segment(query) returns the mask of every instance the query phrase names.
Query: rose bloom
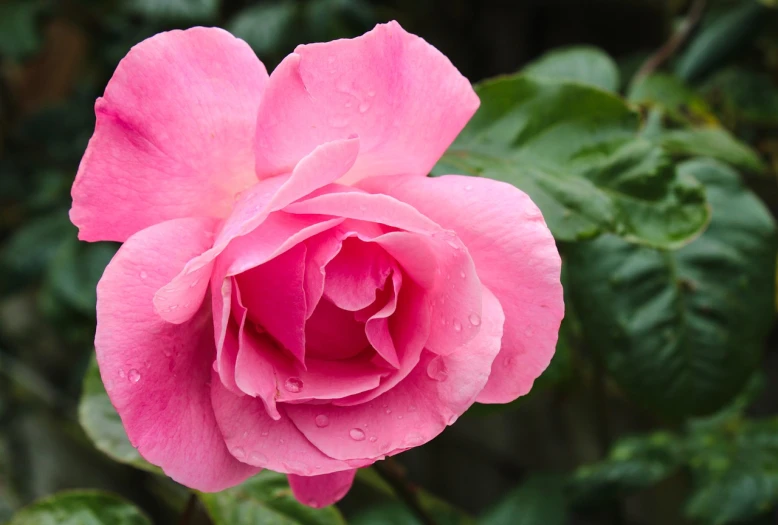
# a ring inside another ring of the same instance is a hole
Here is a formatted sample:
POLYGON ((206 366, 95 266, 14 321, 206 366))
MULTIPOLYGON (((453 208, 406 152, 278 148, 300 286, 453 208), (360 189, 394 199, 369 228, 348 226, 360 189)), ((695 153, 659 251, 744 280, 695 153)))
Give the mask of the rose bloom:
POLYGON ((563 312, 559 254, 539 210, 523 192, 503 182, 455 175, 427 178, 428 173, 480 105, 468 80, 437 50, 393 21, 355 39, 300 46, 269 75, 247 44, 220 29, 200 28, 159 34, 135 46, 121 62, 96 106, 96 126, 73 185, 71 218, 84 241, 124 241, 98 284, 96 351, 103 382, 138 453, 176 481, 202 491, 218 491, 237 484, 264 468, 288 474, 291 487, 298 500, 315 508, 335 502, 347 492, 358 468, 430 441, 474 403, 506 403, 526 393, 552 357, 563 312))

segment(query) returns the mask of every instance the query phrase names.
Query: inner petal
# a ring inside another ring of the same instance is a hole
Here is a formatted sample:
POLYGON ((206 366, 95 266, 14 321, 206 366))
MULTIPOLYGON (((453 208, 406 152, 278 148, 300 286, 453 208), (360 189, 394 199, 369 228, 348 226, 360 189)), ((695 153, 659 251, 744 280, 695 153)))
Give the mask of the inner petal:
POLYGON ((370 346, 369 342, 365 334, 365 324, 355 319, 354 312, 341 309, 336 306, 325 297, 319 303, 306 324, 306 356, 322 359, 340 360, 350 358, 358 354, 370 346))
POLYGON ((375 301, 377 291, 384 288, 386 281, 394 266, 392 260, 379 245, 372 243, 367 243, 354 236, 343 240, 339 253, 325 266, 325 273, 324 296, 337 306, 345 310, 356 311, 367 307, 375 301))

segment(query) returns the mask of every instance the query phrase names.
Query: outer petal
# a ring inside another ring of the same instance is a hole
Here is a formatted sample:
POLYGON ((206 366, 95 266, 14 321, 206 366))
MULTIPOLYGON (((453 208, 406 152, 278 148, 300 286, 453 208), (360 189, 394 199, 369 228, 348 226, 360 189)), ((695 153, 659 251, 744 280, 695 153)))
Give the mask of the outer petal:
POLYGON ((267 71, 246 43, 217 28, 199 28, 161 33, 135 46, 120 63, 102 97, 96 103, 96 129, 81 163, 73 189, 72 221, 80 228, 80 239, 125 241, 132 234, 151 225, 174 218, 194 216, 227 216, 235 194, 255 182, 253 142, 258 107, 267 81, 267 71))
POLYGON ((326 455, 308 441, 289 419, 279 405, 282 418, 275 422, 267 413, 261 401, 248 396, 238 397, 229 392, 215 376, 211 382, 213 406, 218 423, 227 445, 234 456, 249 464, 279 472, 308 476, 343 471, 371 464, 374 460, 369 458, 362 461, 348 462, 334 459, 326 455))
POLYGON ((346 460, 390 455, 427 442, 436 436, 448 425, 453 423, 474 401, 488 379, 492 363, 500 348, 504 318, 499 302, 488 290, 484 290, 484 312, 482 326, 476 337, 450 356, 438 356, 426 351, 419 364, 404 380, 372 402, 351 406, 333 406, 290 405, 284 408, 289 417, 311 443, 330 457, 346 460), (316 423, 320 414, 328 418, 328 425, 323 428, 316 423))
POLYGON ((209 310, 203 309, 187 323, 176 325, 166 323, 155 314, 152 303, 154 292, 177 272, 187 260, 204 249, 208 241, 205 233, 214 227, 213 221, 206 219, 179 219, 155 225, 129 238, 108 266, 98 286, 96 350, 102 377, 112 402, 120 415, 131 442, 148 461, 162 467, 167 474, 180 483, 203 491, 217 491, 239 483, 257 470, 235 460, 228 452, 216 422, 210 400, 211 366, 215 352, 209 310))
POLYGON ((300 46, 280 64, 272 74, 259 113, 257 124, 257 175, 265 177, 288 171, 319 144, 357 134, 362 143, 359 159, 343 180, 349 182, 367 176, 404 174, 426 175, 477 109, 479 101, 467 79, 462 76, 444 55, 417 36, 407 33, 395 22, 380 25, 360 38, 300 46))
POLYGON ((505 403, 529 392, 533 382, 549 364, 554 352, 564 308, 560 279, 561 261, 552 236, 539 210, 526 194, 508 184, 487 179, 451 175, 437 178, 389 177, 364 181, 363 187, 369 191, 390 195, 413 206, 428 217, 445 227, 456 231, 469 250, 482 283, 496 295, 504 309, 506 320, 502 350, 494 365, 490 379, 477 401, 485 403, 505 403))
POLYGON ((300 476, 289 473, 288 478, 292 492, 299 501, 313 508, 321 508, 335 503, 344 497, 352 486, 357 469, 315 476, 300 476))

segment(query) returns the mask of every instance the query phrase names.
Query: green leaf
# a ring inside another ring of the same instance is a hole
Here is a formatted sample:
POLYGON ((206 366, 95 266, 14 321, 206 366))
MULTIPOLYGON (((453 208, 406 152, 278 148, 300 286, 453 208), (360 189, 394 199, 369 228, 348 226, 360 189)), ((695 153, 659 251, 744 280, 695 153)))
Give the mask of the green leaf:
POLYGON ((676 74, 686 81, 692 81, 702 77, 717 68, 745 45, 751 42, 766 14, 766 6, 751 0, 737 2, 730 8, 718 13, 714 13, 706 19, 677 62, 675 69, 676 74))
POLYGON ((259 56, 279 53, 288 41, 288 36, 294 32, 293 26, 298 12, 297 4, 289 0, 284 0, 279 2, 265 3, 250 6, 242 11, 228 24, 227 28, 231 33, 247 42, 259 56))
POLYGON ((475 87, 481 101, 480 108, 434 170, 434 174, 457 173, 487 177, 510 183, 529 194, 542 211, 548 225, 558 240, 571 241, 594 237, 602 233, 615 233, 632 242, 661 247, 682 245, 704 227, 708 218, 703 188, 690 177, 679 177, 661 148, 638 136, 639 118, 620 98, 598 89, 578 84, 544 80, 524 75, 515 75, 485 82, 475 87))
POLYGON ((7 268, 22 275, 29 276, 35 276, 43 272, 49 265, 55 257, 61 246, 69 240, 76 238, 76 230, 70 222, 66 211, 63 210, 29 220, 23 227, 17 230, 7 242, 0 253, 1 259, 7 268))
POLYGON ((667 74, 653 74, 641 80, 630 88, 627 98, 630 102, 651 107, 658 106, 676 120, 694 125, 714 125, 717 121, 706 101, 678 78, 667 74))
POLYGON ((680 175, 695 177, 706 185, 713 216, 709 228, 695 241, 676 251, 662 251, 628 244, 611 235, 591 242, 570 246, 568 252, 568 291, 580 318, 584 336, 592 350, 599 352, 616 381, 639 403, 671 415, 705 414, 717 410, 738 393, 752 373, 761 356, 763 341, 772 325, 774 308, 776 237, 775 224, 769 212, 756 196, 744 187, 736 172, 714 160, 692 160, 679 166, 680 175))
POLYGON ((722 118, 733 125, 741 122, 751 124, 773 126, 778 125, 778 90, 767 73, 755 72, 741 67, 731 67, 714 74, 700 90, 703 94, 720 113, 722 118))
POLYGON ((125 9, 131 13, 141 15, 157 21, 170 21, 175 22, 212 20, 216 18, 219 8, 220 0, 124 0, 125 9))
POLYGON ((564 490, 564 482, 562 476, 550 475, 535 475, 514 489, 496 505, 488 510, 484 514, 478 521, 478 525, 566 525, 569 521, 564 490))
MULTIPOLYGON (((417 488, 416 492, 419 503, 424 510, 435 519, 438 525, 474 525, 471 516, 447 502, 435 496, 421 488, 417 488)), ((370 488, 378 495, 384 498, 396 498, 395 492, 387 482, 372 468, 363 468, 358 470, 356 477, 357 482, 370 488)), ((398 519, 403 513, 394 508, 396 515, 390 519, 398 519)), ((368 518, 375 517, 375 513, 368 513, 368 518)), ((392 521, 386 522, 377 521, 378 524, 392 523, 392 521)), ((396 503, 395 499, 388 503, 396 503)), ((409 524, 414 523, 409 520, 409 524)))
POLYGON ((79 405, 78 414, 81 425, 98 450, 115 460, 151 472, 161 474, 161 469, 145 461, 129 441, 120 418, 108 396, 101 378, 97 363, 93 355, 83 380, 81 399, 79 405))
POLYGON ((697 129, 681 129, 662 132, 658 140, 667 152, 674 155, 687 157, 694 156, 704 156, 717 159, 742 169, 757 172, 765 172, 765 166, 757 153, 747 145, 737 140, 728 132, 722 128, 701 128, 697 129))
POLYGON ((547 53, 537 60, 526 66, 521 72, 529 75, 551 79, 576 82, 616 93, 619 87, 619 73, 617 65, 608 55, 598 48, 583 46, 554 50, 547 53))
POLYGON ((711 525, 721 525, 729 523, 739 523, 762 515, 778 504, 778 418, 758 421, 733 421, 711 432, 695 432, 691 439, 692 456, 691 461, 695 489, 685 509, 689 516, 711 525))
POLYGON ((681 466, 683 457, 683 442, 675 435, 665 432, 657 432, 651 435, 621 439, 614 447, 606 460, 577 468, 569 482, 570 497, 577 505, 586 506, 621 497, 652 486, 672 475, 681 466))
POLYGON ((48 269, 47 280, 53 292, 66 301, 70 306, 87 315, 94 316, 96 307, 96 286, 105 268, 118 249, 113 243, 84 244, 72 236, 71 241, 63 243, 48 269))
POLYGON ((345 521, 339 511, 333 506, 318 509, 314 509, 298 502, 293 495, 287 481, 286 475, 264 470, 258 474, 237 486, 218 493, 203 493, 199 495, 215 525, 254 525, 261 523, 284 525, 345 525, 345 521))
POLYGON ((17 513, 8 525, 151 525, 151 521, 138 509, 118 496, 112 494, 95 491, 65 491, 37 501, 17 513))
POLYGON ((40 44, 40 38, 37 26, 37 19, 49 3, 44 0, 20 0, 14 1, 0 2, 0 54, 16 59, 21 59, 36 51, 40 44))

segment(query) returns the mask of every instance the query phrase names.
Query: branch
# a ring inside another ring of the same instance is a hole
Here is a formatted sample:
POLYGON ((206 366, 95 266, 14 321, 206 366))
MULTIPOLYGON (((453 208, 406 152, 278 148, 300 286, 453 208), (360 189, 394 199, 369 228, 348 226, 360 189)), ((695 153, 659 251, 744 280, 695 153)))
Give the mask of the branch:
POLYGON ((694 0, 685 18, 678 29, 667 41, 667 42, 645 61, 633 78, 632 83, 633 85, 656 70, 676 53, 685 42, 699 22, 706 6, 706 0, 694 0))
POLYGON ((437 525, 436 522, 422 506, 418 497, 418 489, 406 479, 400 465, 393 460, 388 459, 374 463, 373 466, 378 474, 389 484, 399 497, 420 520, 425 525, 437 525))

